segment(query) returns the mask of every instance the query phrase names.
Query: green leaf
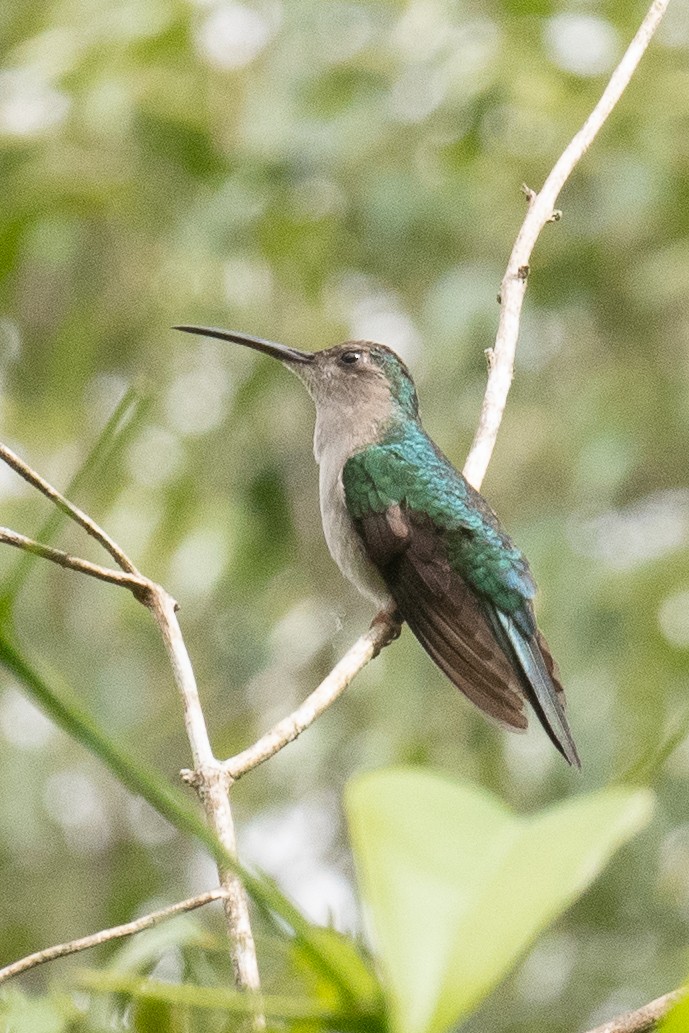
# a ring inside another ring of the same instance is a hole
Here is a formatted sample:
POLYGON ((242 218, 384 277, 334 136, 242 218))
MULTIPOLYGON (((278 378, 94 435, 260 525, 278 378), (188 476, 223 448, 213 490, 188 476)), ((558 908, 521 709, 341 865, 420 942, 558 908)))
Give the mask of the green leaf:
MULTIPOLYGON (((126 975, 87 969, 76 977, 78 985, 99 992, 123 993, 136 999, 148 999, 172 1005, 184 1005, 196 1008, 218 1010, 237 1015, 255 1015, 257 1004, 255 998, 248 994, 220 987, 209 987, 190 984, 174 984, 126 975)), ((337 1009, 310 999, 302 999, 272 995, 262 995, 261 1000, 262 1010, 268 1019, 288 1021, 314 1021, 339 1028, 352 1028, 373 1029, 369 1018, 347 1010, 337 1009)))
MULTIPOLYGON (((383 1008, 382 990, 378 981, 353 942, 342 934, 331 928, 315 928, 314 933, 315 942, 333 959, 337 960, 338 969, 347 980, 349 986, 353 989, 360 1004, 372 1013, 381 1013, 383 1008)), ((303 951, 298 943, 295 952, 297 963, 303 956, 303 951)), ((308 956, 304 959, 308 961, 308 956)))
POLYGON ((145 998, 138 1001, 132 1016, 133 1023, 129 1020, 133 1029, 138 1033, 176 1033, 176 1025, 172 1016, 173 1006, 166 1002, 145 998))
POLYGON ((527 819, 514 815, 496 798, 475 787, 411 769, 394 769, 361 776, 348 786, 346 802, 350 831, 363 897, 370 911, 374 934, 389 991, 393 1030, 397 1033, 439 1033, 469 1014, 514 964, 537 934, 585 890, 617 847, 634 835, 649 818, 652 798, 648 791, 617 788, 576 798, 527 819))
POLYGON ((685 997, 674 1006, 660 1023, 658 1027, 658 1033, 686 1033, 689 1028, 689 997, 685 997))
POLYGON ((618 777, 616 781, 620 784, 632 785, 651 784, 661 773, 670 757, 685 741, 689 733, 689 706, 677 714, 673 714, 671 728, 659 742, 652 742, 631 766, 618 777))

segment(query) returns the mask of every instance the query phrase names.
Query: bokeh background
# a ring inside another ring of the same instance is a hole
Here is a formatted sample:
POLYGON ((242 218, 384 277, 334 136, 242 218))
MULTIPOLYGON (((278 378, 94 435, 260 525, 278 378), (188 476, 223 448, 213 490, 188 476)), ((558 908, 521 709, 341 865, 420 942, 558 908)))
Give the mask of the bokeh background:
MULTIPOLYGON (((426 428, 460 467, 476 424, 498 312, 495 293, 524 210, 521 182, 537 188, 592 106, 645 11, 645 4, 578 0, 196 0, 26 0, 0 6, 0 434, 61 488, 78 473, 119 404, 121 430, 100 465, 80 478, 75 499, 106 527, 144 571, 176 595, 218 755, 236 753, 304 697, 368 623, 371 609, 341 578, 327 553, 320 528, 310 400, 284 369, 240 348, 173 333, 174 322, 201 322, 240 329, 300 347, 317 349, 351 337, 382 340, 401 352, 417 379, 426 428)), ((492 727, 461 700, 406 631, 307 735, 234 789, 242 856, 272 873, 312 917, 361 930, 340 803, 342 787, 352 773, 403 761, 477 781, 525 812, 617 779, 634 767, 659 791, 655 821, 539 944, 466 1028, 475 1031, 565 1033, 641 1003, 681 982, 689 967, 689 749, 656 759, 689 715, 689 363, 689 4, 677 0, 617 111, 562 194, 563 221, 545 228, 534 255, 512 393, 484 491, 530 559, 540 585, 539 617, 562 669, 584 773, 571 773, 537 727, 521 738, 492 727)), ((85 750, 57 732, 3 673, 0 677, 0 961, 106 926, 213 885, 213 867, 197 849, 123 791, 85 750)), ((63 683, 132 753, 173 779, 190 760, 177 697, 153 623, 128 594, 7 551, 0 554, 1 583, 17 589, 13 624, 28 654, 63 683)), ((38 534, 50 509, 10 472, 0 469, 3 525, 38 534)), ((168 976, 202 972, 204 952, 169 947, 155 972, 168 976)), ((270 942, 260 944, 267 986, 280 987, 280 966, 270 942)), ((95 559, 94 547, 67 528, 58 543, 95 559)), ((26 983, 39 988, 70 965, 63 962, 26 983)), ((196 919, 207 939, 222 928, 210 914, 196 919)))

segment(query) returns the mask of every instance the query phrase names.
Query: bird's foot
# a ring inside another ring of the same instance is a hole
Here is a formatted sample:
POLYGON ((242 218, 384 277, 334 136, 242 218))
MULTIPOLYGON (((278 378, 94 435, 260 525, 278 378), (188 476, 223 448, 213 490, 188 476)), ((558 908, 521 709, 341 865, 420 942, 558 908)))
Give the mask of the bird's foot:
POLYGON ((385 640, 381 645, 380 648, 400 637, 403 621, 403 617, 397 608, 379 610, 371 622, 370 627, 372 629, 381 626, 388 631, 385 640))

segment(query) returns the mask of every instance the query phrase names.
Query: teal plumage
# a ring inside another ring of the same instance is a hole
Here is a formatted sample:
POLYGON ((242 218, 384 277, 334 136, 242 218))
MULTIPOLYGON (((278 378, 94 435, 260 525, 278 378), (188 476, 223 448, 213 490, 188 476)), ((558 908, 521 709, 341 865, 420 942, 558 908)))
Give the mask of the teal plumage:
POLYGON ((346 507, 371 557, 413 633, 449 678, 484 711, 514 729, 527 726, 521 707, 522 694, 529 700, 552 741, 572 765, 581 766, 564 711, 564 697, 557 669, 536 625, 532 603, 537 588, 524 555, 512 542, 485 499, 474 490, 426 434, 416 416, 394 409, 381 441, 351 456, 343 466, 342 478, 346 507))
POLYGON ((443 533, 449 563, 481 594, 489 598, 519 621, 518 613, 525 600, 533 598, 536 588, 525 558, 501 528, 496 516, 481 495, 472 488, 426 435, 420 425, 407 423, 392 428, 387 439, 356 454, 345 463, 342 476, 347 508, 355 521, 372 512, 381 513, 390 507, 402 504, 410 510, 426 514, 443 533))

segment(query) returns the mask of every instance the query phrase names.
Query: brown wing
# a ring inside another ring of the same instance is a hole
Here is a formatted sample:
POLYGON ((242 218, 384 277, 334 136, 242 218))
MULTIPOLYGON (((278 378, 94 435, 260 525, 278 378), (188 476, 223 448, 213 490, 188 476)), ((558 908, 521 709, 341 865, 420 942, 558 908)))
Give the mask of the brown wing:
POLYGON ((526 729, 527 721, 523 705, 524 697, 520 678, 498 642, 480 601, 460 576, 448 563, 441 535, 431 521, 418 514, 404 511, 397 505, 382 513, 368 515, 356 523, 369 555, 380 571, 402 615, 421 644, 442 671, 484 713, 513 729, 526 729))

